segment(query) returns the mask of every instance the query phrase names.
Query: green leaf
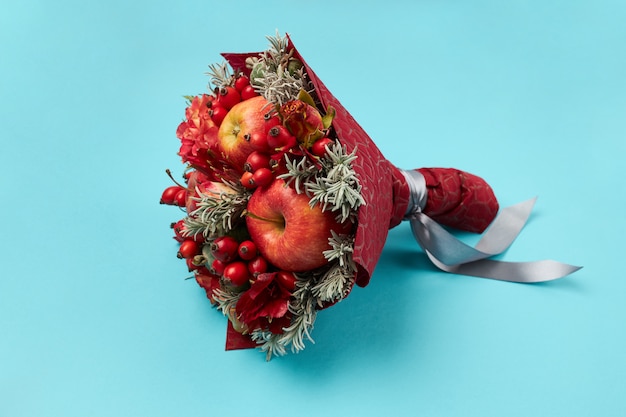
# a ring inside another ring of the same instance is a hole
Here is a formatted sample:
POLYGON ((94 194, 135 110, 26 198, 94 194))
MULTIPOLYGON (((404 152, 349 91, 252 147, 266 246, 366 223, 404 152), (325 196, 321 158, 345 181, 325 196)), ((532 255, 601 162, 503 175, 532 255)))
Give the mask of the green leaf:
POLYGON ((328 106, 326 113, 322 118, 322 122, 325 129, 328 129, 331 125, 334 118, 336 114, 336 110, 332 106, 328 106))
POLYGON ((303 89, 302 88, 299 92, 297 99, 313 107, 316 107, 315 103, 313 99, 310 94, 303 89))

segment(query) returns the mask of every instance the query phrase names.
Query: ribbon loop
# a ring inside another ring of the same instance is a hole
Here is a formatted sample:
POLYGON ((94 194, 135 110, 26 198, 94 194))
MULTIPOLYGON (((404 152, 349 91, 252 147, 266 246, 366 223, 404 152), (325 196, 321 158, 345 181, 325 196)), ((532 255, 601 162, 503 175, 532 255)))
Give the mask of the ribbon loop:
POLYGON ((528 283, 540 282, 558 279, 577 271, 580 267, 549 260, 526 262, 507 262, 488 259, 505 251, 514 241, 525 225, 536 202, 536 198, 502 209, 475 247, 471 247, 455 237, 440 225, 422 212, 426 204, 427 194, 424 178, 418 171, 402 171, 407 181, 411 195, 411 204, 407 210, 405 219, 410 221, 412 231, 415 238, 435 266, 444 271, 452 273, 513 282, 528 283))

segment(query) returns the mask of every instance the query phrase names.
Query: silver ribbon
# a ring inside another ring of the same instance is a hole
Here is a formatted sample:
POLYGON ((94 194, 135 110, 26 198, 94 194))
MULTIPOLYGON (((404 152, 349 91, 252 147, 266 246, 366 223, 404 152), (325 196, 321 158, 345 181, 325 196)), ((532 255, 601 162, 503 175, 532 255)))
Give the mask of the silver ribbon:
POLYGON ((404 220, 409 220, 414 237, 435 266, 446 272, 505 281, 524 283, 544 282, 564 277, 582 268, 550 260, 527 262, 509 262, 486 259, 504 252, 511 245, 526 223, 535 203, 536 198, 502 209, 475 247, 471 247, 457 239, 440 225, 422 212, 427 202, 427 189, 424 177, 419 171, 403 171, 410 191, 410 202, 404 220))

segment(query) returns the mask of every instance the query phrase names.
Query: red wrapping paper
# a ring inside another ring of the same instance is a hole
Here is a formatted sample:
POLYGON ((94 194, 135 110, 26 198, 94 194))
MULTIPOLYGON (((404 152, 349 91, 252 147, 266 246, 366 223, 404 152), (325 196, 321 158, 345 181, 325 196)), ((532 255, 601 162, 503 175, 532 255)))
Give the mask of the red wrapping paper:
MULTIPOLYGON (((293 56, 299 59, 303 64, 309 79, 314 87, 314 95, 320 103, 321 108, 333 107, 337 113, 332 122, 336 135, 349 152, 356 148, 358 158, 354 161, 353 166, 362 187, 361 192, 366 204, 359 208, 353 256, 358 268, 356 284, 363 287, 368 284, 381 254, 390 228, 399 224, 405 216, 410 200, 410 192, 404 176, 401 171, 385 158, 373 141, 351 115, 321 81, 289 40, 289 48, 293 48, 293 56)), ((424 212, 442 224, 464 230, 475 232, 481 232, 490 224, 498 210, 498 204, 490 187, 479 177, 455 169, 431 168, 418 170, 425 176, 428 192, 428 199, 424 212)), ((249 75, 249 71, 245 65, 246 58, 260 56, 260 52, 252 53, 227 53, 221 54, 232 67, 249 75)))

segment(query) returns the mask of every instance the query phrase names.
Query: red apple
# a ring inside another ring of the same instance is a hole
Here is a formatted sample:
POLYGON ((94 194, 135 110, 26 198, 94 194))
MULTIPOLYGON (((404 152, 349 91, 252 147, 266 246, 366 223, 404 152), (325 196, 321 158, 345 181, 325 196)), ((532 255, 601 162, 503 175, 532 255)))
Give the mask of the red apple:
POLYGON ((329 211, 323 212, 319 206, 310 207, 308 197, 303 194, 297 194, 293 188, 286 185, 284 181, 276 179, 269 187, 256 189, 252 195, 247 205, 248 215, 246 219, 248 231, 262 256, 275 266, 286 271, 308 271, 325 265, 327 261, 322 252, 331 248, 328 242, 332 230, 338 233, 348 233, 350 229, 350 223, 343 224, 336 222, 335 214, 329 211))
POLYGON ((265 123, 264 116, 271 107, 268 101, 261 96, 258 96, 239 103, 232 107, 222 122, 217 135, 219 148, 224 158, 236 169, 243 172, 245 162, 249 154, 255 150, 250 143, 251 136, 255 134, 265 134, 265 123))

